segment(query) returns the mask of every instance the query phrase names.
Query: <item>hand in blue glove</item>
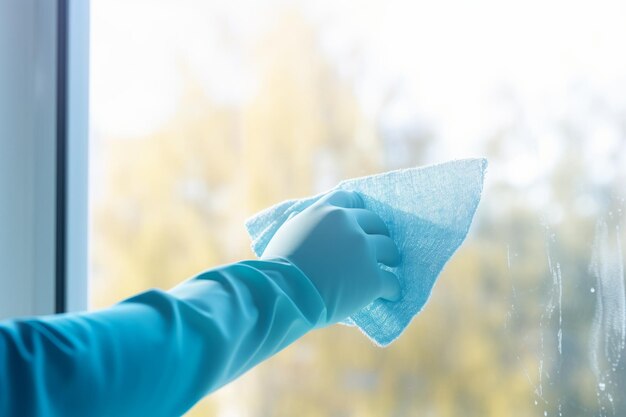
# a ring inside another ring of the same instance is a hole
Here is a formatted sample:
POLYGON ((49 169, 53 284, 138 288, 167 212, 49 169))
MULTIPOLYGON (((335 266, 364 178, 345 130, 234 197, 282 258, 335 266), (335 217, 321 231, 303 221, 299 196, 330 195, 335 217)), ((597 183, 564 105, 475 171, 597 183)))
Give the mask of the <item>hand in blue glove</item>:
POLYGON ((378 298, 394 301, 400 297, 401 290, 397 277, 391 272, 381 269, 379 263, 395 267, 400 261, 400 255, 382 219, 374 213, 365 209, 361 198, 356 192, 336 191, 325 196, 283 224, 269 243, 262 256, 264 259, 273 258, 285 258, 299 268, 314 284, 325 302, 327 309, 327 324, 333 324, 348 317, 378 298))

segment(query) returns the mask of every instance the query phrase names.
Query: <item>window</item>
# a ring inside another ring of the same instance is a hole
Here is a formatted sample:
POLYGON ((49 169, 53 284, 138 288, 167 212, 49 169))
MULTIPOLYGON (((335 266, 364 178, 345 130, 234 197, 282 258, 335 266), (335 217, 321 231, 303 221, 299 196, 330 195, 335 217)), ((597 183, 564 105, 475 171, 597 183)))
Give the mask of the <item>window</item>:
POLYGON ((243 416, 624 416, 626 306, 623 263, 625 234, 626 162, 626 28, 623 24, 624 6, 607 0, 592 4, 567 2, 343 1, 148 1, 92 0, 91 306, 105 306, 151 286, 167 288, 207 267, 251 257, 243 222, 249 215, 276 202, 325 190, 341 179, 468 156, 486 156, 490 162, 486 187, 470 236, 445 269, 426 308, 398 341, 386 349, 375 348, 356 330, 339 326, 313 333, 197 405, 188 415, 243 416))

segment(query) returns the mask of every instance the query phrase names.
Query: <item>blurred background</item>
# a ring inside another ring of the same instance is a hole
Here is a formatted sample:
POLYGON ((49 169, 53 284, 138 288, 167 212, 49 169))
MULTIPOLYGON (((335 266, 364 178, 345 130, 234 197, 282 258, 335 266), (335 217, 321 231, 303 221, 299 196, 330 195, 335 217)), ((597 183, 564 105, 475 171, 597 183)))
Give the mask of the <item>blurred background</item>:
POLYGON ((470 236, 443 272, 428 305, 399 340, 386 349, 377 348, 355 329, 338 326, 313 332, 235 382, 202 401, 187 415, 228 417, 401 416, 626 416, 624 249, 626 238, 626 6, 618 1, 514 1, 282 0, 92 0, 90 192, 91 308, 101 308, 150 287, 167 288, 211 266, 252 257, 243 222, 255 212, 281 200, 321 192, 345 178, 481 155, 489 159, 487 182, 470 236))

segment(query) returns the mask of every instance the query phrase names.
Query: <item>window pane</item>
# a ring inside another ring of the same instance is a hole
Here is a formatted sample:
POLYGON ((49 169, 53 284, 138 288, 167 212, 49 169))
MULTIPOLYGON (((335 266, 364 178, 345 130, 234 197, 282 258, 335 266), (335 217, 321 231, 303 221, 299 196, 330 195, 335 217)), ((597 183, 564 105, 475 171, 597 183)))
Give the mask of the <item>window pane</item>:
POLYGON ((623 268, 626 206, 626 34, 623 5, 607 0, 592 3, 481 1, 476 2, 324 1, 149 1, 92 0, 92 257, 91 306, 102 307, 150 287, 168 288, 203 269, 252 256, 242 222, 253 213, 281 200, 321 192, 345 178, 471 156, 486 156, 490 162, 483 199, 469 237, 445 269, 426 308, 398 341, 385 350, 373 346, 357 330, 339 326, 314 332, 195 407, 188 415, 251 416, 626 416, 624 353, 626 333, 626 304, 623 268))

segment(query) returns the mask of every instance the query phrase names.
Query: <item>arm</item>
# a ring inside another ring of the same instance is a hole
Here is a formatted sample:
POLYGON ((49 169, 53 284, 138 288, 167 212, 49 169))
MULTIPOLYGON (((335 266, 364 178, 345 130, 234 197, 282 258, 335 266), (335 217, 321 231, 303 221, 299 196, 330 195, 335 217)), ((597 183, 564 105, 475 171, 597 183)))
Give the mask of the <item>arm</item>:
POLYGON ((143 293, 106 310, 85 314, 73 314, 10 322, 0 325, 0 416, 56 415, 61 416, 140 416, 180 416, 206 394, 220 387, 324 322, 326 311, 323 302, 313 284, 293 265, 283 260, 241 262, 205 272, 168 292, 154 290, 143 293))
POLYGON ((329 194, 281 226, 259 261, 246 261, 210 270, 168 292, 154 290, 143 293, 108 309, 93 313, 64 315, 0 323, 0 416, 180 416, 203 396, 221 386, 285 347, 310 330, 343 320, 378 297, 391 299, 399 296, 400 288, 394 275, 380 268, 379 263, 393 265, 399 263, 399 255, 381 219, 362 208, 362 202, 356 194, 343 191, 329 194))

